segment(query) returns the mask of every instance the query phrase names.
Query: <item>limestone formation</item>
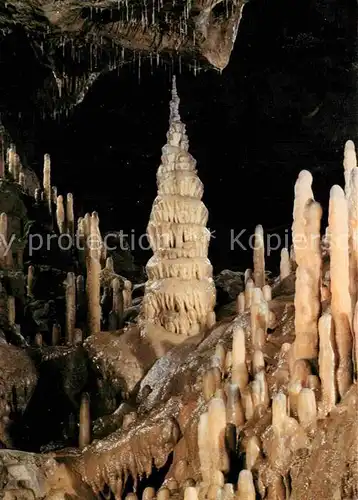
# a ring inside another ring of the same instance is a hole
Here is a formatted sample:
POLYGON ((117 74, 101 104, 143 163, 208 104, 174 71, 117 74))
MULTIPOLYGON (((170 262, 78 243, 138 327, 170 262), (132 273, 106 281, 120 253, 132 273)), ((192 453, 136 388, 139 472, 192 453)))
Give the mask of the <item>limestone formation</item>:
POLYGON ((206 226, 208 218, 208 211, 201 199, 203 195, 203 185, 197 174, 195 161, 188 151, 189 144, 184 125, 181 121, 179 113, 179 100, 174 77, 170 107, 169 130, 167 134, 168 143, 162 148, 162 161, 157 173, 158 195, 154 201, 147 230, 150 244, 154 254, 147 264, 148 279, 142 306, 142 325, 146 322, 159 325, 169 332, 185 336, 197 335, 206 328, 209 314, 213 311, 215 304, 215 288, 212 276, 212 266, 207 257, 210 233, 206 226))

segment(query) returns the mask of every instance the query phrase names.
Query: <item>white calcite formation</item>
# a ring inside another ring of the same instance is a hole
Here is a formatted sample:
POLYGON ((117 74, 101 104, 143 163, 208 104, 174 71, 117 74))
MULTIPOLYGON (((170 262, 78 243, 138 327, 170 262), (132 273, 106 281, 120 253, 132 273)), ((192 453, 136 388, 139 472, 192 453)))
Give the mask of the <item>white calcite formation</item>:
POLYGON ((169 130, 167 134, 167 143, 162 149, 161 164, 157 172, 158 195, 154 201, 147 230, 149 241, 154 254, 146 265, 148 278, 142 308, 141 321, 158 325, 171 333, 190 336, 200 333, 208 325, 208 317, 212 320, 216 297, 215 288, 212 276, 212 266, 207 256, 210 237, 210 233, 206 226, 208 218, 208 211, 201 199, 203 195, 203 184, 197 175, 196 162, 188 151, 189 145, 185 126, 181 121, 179 113, 179 100, 174 76, 170 109, 169 130))

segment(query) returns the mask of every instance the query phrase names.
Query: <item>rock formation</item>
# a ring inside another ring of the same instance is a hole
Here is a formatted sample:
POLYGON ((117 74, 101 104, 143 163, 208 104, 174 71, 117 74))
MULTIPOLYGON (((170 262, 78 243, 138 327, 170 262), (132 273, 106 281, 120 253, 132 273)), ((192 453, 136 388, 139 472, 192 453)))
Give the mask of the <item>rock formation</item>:
MULTIPOLYGON (((322 208, 314 199, 311 173, 301 172, 296 183, 293 216, 293 252, 283 249, 279 278, 268 281, 264 227, 256 226, 252 268, 234 276, 238 294, 230 314, 227 309, 204 337, 194 334, 213 322, 214 290, 207 253, 206 209, 201 201, 202 189, 180 117, 174 80, 168 143, 163 149, 163 161, 158 171, 158 193, 147 230, 155 254, 148 264, 148 278, 140 320, 142 330, 134 322, 125 321, 125 310, 134 308, 133 285, 117 274, 112 257, 106 257, 96 211, 77 220, 76 244, 71 240, 76 204, 71 195, 65 211, 62 200, 55 210, 55 197, 49 197, 51 183, 48 158, 45 163, 44 185, 33 198, 24 192, 13 156, 8 155, 0 185, 2 243, 9 243, 13 219, 20 219, 15 228, 22 231, 30 212, 37 219, 26 234, 25 263, 12 252, 10 259, 2 246, 0 269, 0 465, 0 490, 4 499, 67 500, 91 500, 95 498, 178 500, 226 499, 251 500, 351 500, 358 497, 357 370, 358 365, 357 242, 357 189, 358 169, 354 142, 346 142, 344 167, 345 189, 337 185, 331 188, 327 230, 321 227, 322 208), (35 237, 57 242, 49 248, 36 243, 35 237), (65 237, 71 244, 69 248, 59 244, 65 237), (12 214, 5 215, 9 198, 12 214)), ((233 275, 227 274, 231 291, 233 275)))
POLYGON ((170 109, 169 130, 167 134, 167 143, 162 149, 162 161, 157 173, 158 195, 154 201, 147 230, 150 244, 154 254, 147 264, 148 279, 142 306, 142 321, 159 325, 169 332, 186 336, 191 336, 202 332, 211 320, 215 304, 215 287, 212 277, 212 267, 208 257, 208 247, 210 239, 210 233, 206 226, 208 218, 208 211, 201 199, 203 194, 203 185, 197 175, 196 162, 188 151, 189 145, 184 125, 181 121, 179 113, 179 100, 174 76, 170 109))

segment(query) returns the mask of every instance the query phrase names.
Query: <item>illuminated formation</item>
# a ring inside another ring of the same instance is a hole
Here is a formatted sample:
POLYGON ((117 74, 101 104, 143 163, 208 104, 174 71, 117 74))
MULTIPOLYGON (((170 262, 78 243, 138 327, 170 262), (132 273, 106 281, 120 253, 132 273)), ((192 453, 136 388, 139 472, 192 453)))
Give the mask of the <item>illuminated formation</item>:
POLYGON ((147 264, 148 278, 142 308, 141 323, 149 322, 161 326, 169 332, 189 336, 195 335, 214 323, 213 311, 216 297, 211 264, 207 257, 210 233, 206 226, 208 218, 208 211, 201 199, 203 194, 203 184, 197 175, 196 162, 188 151, 189 145, 184 125, 181 121, 179 113, 179 100, 174 76, 170 109, 170 123, 167 135, 168 142, 162 149, 162 162, 157 172, 158 194, 153 205, 147 230, 150 244, 154 254, 147 264))

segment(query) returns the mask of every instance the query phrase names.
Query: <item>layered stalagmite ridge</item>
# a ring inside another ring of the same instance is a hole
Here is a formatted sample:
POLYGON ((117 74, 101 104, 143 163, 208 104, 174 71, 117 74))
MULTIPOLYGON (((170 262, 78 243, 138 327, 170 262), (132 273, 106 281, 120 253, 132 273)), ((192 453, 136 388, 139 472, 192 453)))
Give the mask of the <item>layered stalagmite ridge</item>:
POLYGON ((147 264, 148 281, 142 308, 142 322, 146 321, 158 325, 175 334, 194 335, 200 332, 207 324, 208 315, 212 314, 215 304, 215 288, 212 276, 212 267, 207 257, 210 233, 206 226, 208 218, 208 211, 201 199, 203 194, 203 185, 197 175, 196 162, 188 151, 189 145, 184 124, 181 121, 179 113, 179 100, 174 76, 170 109, 170 122, 166 145, 162 149, 162 162, 157 172, 158 195, 154 201, 147 230, 150 244, 154 254, 147 264))

